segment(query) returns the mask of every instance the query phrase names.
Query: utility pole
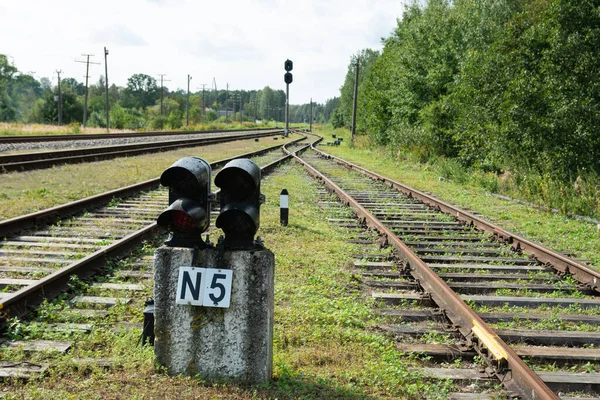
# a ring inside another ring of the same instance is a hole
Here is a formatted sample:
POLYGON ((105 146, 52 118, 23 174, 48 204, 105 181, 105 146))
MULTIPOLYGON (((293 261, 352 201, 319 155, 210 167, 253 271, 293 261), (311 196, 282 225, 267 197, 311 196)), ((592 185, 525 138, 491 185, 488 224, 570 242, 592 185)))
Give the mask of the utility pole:
POLYGON ((90 64, 100 65, 100 63, 92 62, 90 62, 90 57, 91 57, 95 56, 92 54, 83 54, 81 55, 86 57, 86 61, 76 60, 76 62, 82 63, 86 63, 85 88, 84 104, 83 117, 83 126, 85 129, 87 122, 87 112, 88 90, 89 67, 90 64))
POLYGON ((160 96, 161 94, 160 101, 160 114, 162 117, 163 113, 163 81, 167 81, 166 82, 171 81, 169 80, 164 79, 164 76, 166 76, 166 74, 159 74, 161 81, 161 87, 160 96))
POLYGON ((62 124, 62 100, 61 83, 61 79, 60 75, 62 72, 62 70, 56 70, 56 72, 58 76, 58 125, 61 126, 62 124))
POLYGON ((215 95, 215 100, 214 100, 218 105, 218 92, 217 88, 216 79, 217 78, 213 77, 213 84, 212 82, 213 91, 215 95))
POLYGON ((243 101, 241 93, 240 94, 240 108, 239 106, 240 114, 240 124, 243 120, 243 110, 242 105, 243 107, 243 101))
POLYGON ((226 111, 226 121, 227 123, 228 115, 228 91, 229 85, 227 82, 226 87, 226 97, 225 101, 226 111))
POLYGON ((236 101, 237 97, 235 93, 231 95, 232 105, 232 121, 235 121, 235 109, 236 101))
POLYGON ((310 118, 309 131, 312 132, 313 114, 312 97, 310 100, 310 118))
POLYGON ((254 123, 256 122, 257 114, 257 95, 255 92, 254 97, 254 123))
POLYGON ((352 124, 351 131, 351 142, 353 143, 356 130, 356 115, 357 109, 358 87, 359 65, 359 58, 357 57, 355 69, 354 95, 353 106, 352 124))
POLYGON ((269 103, 269 99, 267 96, 267 121, 269 124, 270 120, 270 112, 269 103))
POLYGON ((109 121, 109 86, 108 82, 107 61, 107 56, 109 53, 106 47, 104 47, 105 65, 105 90, 106 100, 105 104, 106 114, 106 124, 107 132, 110 132, 109 121))
POLYGON ((205 98, 205 86, 206 88, 207 84, 201 84, 202 88, 202 101, 203 105, 202 110, 202 114, 205 118, 206 111, 205 98))
POLYGON ((186 112, 186 128, 189 124, 189 86, 192 78, 188 73, 187 78, 187 93, 186 112))

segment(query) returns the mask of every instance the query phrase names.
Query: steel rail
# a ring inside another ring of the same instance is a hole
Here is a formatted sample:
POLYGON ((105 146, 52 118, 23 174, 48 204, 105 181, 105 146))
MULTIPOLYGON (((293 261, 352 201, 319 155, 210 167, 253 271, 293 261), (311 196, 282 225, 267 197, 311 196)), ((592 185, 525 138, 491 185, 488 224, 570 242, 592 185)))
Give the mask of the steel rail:
MULTIPOLYGON (((448 317, 462 334, 475 345, 476 350, 481 351, 480 344, 484 346, 498 363, 501 368, 505 363, 508 371, 493 367, 492 373, 510 390, 518 393, 526 399, 559 399, 552 391, 517 355, 451 288, 396 235, 386 226, 335 183, 294 154, 294 159, 300 163, 312 176, 321 181, 345 203, 353 208, 359 218, 369 227, 375 229, 384 237, 386 241, 397 249, 410 268, 417 281, 431 297, 445 312, 448 317)), ((486 354, 482 354, 485 360, 489 358, 486 354)))
MULTIPOLYGON (((109 258, 117 257, 125 254, 146 238, 157 235, 159 228, 156 222, 152 223, 105 247, 45 277, 34 284, 25 287, 0 300, 0 330, 5 328, 7 318, 24 316, 36 305, 40 304, 44 299, 49 299, 64 291, 68 286, 70 276, 76 275, 83 279, 92 275, 101 269, 109 258)), ((98 199, 103 198, 105 202, 115 197, 115 193, 125 193, 132 194, 136 188, 155 188, 159 186, 159 179, 154 179, 104 194, 85 199, 62 206, 62 212, 72 213, 71 207, 80 210, 85 201, 91 201, 91 204, 98 205, 98 199)), ((238 158, 254 156, 283 147, 280 145, 271 147, 221 160, 210 163, 212 169, 238 158)), ((279 159, 261 168, 265 175, 273 171, 276 165, 290 158, 290 154, 285 154, 279 159)), ((38 213, 34 213, 20 218, 27 219, 38 213)), ((307 137, 302 137, 291 142, 293 143, 300 141, 307 137)))
POLYGON ((100 140, 109 139, 132 138, 142 137, 165 136, 174 136, 192 134, 204 134, 243 131, 256 131, 276 129, 281 129, 276 127, 274 128, 261 128, 241 129, 229 130, 225 129, 217 130, 201 130, 179 131, 157 131, 139 132, 117 133, 89 134, 73 134, 51 135, 22 135, 0 136, 0 144, 8 143, 45 142, 61 141, 84 140, 100 140))
POLYGON ((473 226, 481 231, 491 234, 500 240, 510 244, 513 249, 525 252, 537 260, 558 271, 562 274, 570 274, 578 281, 597 293, 600 293, 600 272, 584 265, 579 262, 556 251, 506 230, 499 226, 425 193, 388 178, 362 167, 314 148, 316 152, 343 165, 387 184, 408 196, 419 200, 429 206, 451 215, 468 225, 473 226))
MULTIPOLYGON (((31 229, 37 226, 46 225, 54 222, 62 218, 69 217, 83 211, 92 209, 108 202, 114 198, 122 198, 127 197, 139 192, 155 189, 160 185, 160 178, 155 178, 149 180, 82 199, 36 212, 8 219, 0 222, 0 237, 4 237, 16 234, 18 232, 31 229)), ((269 152, 282 146, 278 144, 253 152, 251 152, 220 160, 211 163, 211 167, 215 168, 228 162, 236 158, 254 156, 269 152)), ((302 137, 289 142, 295 143, 305 139, 302 137)))
POLYGON ((208 145, 232 141, 259 138, 278 134, 282 131, 271 130, 254 133, 244 133, 219 137, 172 140, 157 142, 117 145, 71 150, 64 150, 44 152, 37 152, 0 156, 0 173, 5 172, 47 168, 56 165, 72 163, 96 161, 155 152, 169 151, 180 148, 208 145))

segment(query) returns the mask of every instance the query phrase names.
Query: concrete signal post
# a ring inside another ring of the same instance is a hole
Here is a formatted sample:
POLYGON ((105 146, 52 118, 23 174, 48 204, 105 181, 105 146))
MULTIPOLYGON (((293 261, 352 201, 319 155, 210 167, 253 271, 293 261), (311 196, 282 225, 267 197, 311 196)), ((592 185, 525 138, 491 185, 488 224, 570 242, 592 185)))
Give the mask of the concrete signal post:
POLYGON ((265 199, 260 193, 260 168, 248 159, 236 159, 227 164, 215 178, 215 184, 221 188, 220 211, 216 224, 225 234, 214 247, 208 240, 197 239, 208 228, 205 216, 210 216, 210 204, 215 198, 210 192, 210 166, 194 159, 191 165, 177 162, 163 173, 161 183, 169 185, 171 206, 159 217, 158 224, 166 228, 172 234, 166 245, 160 248, 155 253, 155 351, 158 363, 165 367, 169 374, 195 376, 210 380, 232 380, 244 383, 264 383, 272 377, 274 292, 274 254, 264 247, 260 240, 254 238, 259 227, 260 205, 265 199), (199 182, 195 189, 189 182, 199 182), (191 190, 195 193, 184 193, 191 190))

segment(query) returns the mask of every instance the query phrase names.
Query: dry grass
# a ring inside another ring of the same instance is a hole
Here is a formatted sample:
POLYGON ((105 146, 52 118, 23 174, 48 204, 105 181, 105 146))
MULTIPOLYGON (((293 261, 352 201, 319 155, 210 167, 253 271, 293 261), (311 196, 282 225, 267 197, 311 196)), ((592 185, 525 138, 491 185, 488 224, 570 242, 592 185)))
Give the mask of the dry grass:
MULTIPOLYGON (((0 174, 0 219, 6 219, 44 209, 100 193, 159 177, 162 172, 179 158, 193 155, 203 157, 210 162, 286 142, 280 138, 276 141, 269 137, 261 138, 257 143, 253 140, 244 140, 227 143, 124 158, 88 163, 58 166, 50 169, 0 174)), ((299 137, 290 134, 288 141, 299 137)))
MULTIPOLYGON (((74 127, 77 126, 77 131, 82 134, 106 133, 106 128, 92 128, 88 127, 86 128, 78 127, 80 124, 72 125, 66 125, 60 126, 56 125, 34 124, 8 123, 4 122, 0 122, 0 135, 43 135, 66 134, 75 134, 74 127)), ((110 133, 119 133, 124 132, 131 133, 131 130, 111 129, 110 133)))
MULTIPOLYGON (((73 123, 66 125, 28 124, 0 122, 0 135, 12 136, 27 135, 49 135, 72 134, 93 134, 106 133, 106 129, 98 127, 88 127, 84 128, 78 123, 73 123)), ((193 130, 225 130, 248 129, 259 127, 268 127, 267 125, 257 124, 253 122, 231 122, 227 123, 223 122, 214 121, 208 123, 198 124, 187 127, 182 127, 180 131, 193 130)), ((110 133, 131 133, 136 131, 125 129, 110 129, 110 133)), ((273 128, 276 124, 270 124, 273 128)))

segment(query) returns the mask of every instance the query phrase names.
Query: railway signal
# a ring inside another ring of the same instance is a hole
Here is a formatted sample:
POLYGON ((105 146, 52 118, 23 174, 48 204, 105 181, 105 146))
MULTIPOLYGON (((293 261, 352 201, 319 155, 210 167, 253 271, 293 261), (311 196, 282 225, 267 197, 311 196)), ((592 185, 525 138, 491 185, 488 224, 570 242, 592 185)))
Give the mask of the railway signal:
POLYGON ((292 71, 293 67, 293 62, 291 60, 287 59, 284 63, 284 69, 288 72, 292 71))
POLYGON ((210 222, 210 208, 214 195, 210 192, 211 178, 211 168, 209 163, 200 157, 186 157, 177 161, 170 167, 163 172, 160 179, 161 185, 169 187, 169 207, 157 218, 157 224, 170 231, 171 235, 165 244, 172 247, 203 247, 208 245, 201 239, 201 234, 208 229, 210 222))
POLYGON ((230 248, 254 248, 254 236, 259 228, 260 218, 260 204, 264 201, 264 197, 260 192, 261 170, 255 163, 248 159, 236 159, 227 163, 215 177, 215 185, 220 188, 220 213, 216 220, 216 227, 223 229, 224 235, 223 246, 230 248))
POLYGON ((284 63, 284 67, 285 71, 287 71, 284 75, 284 81, 286 84, 286 98, 285 121, 286 125, 285 130, 285 136, 288 137, 289 127, 289 86, 293 81, 293 76, 291 72, 293 68, 293 62, 288 59, 284 63))

